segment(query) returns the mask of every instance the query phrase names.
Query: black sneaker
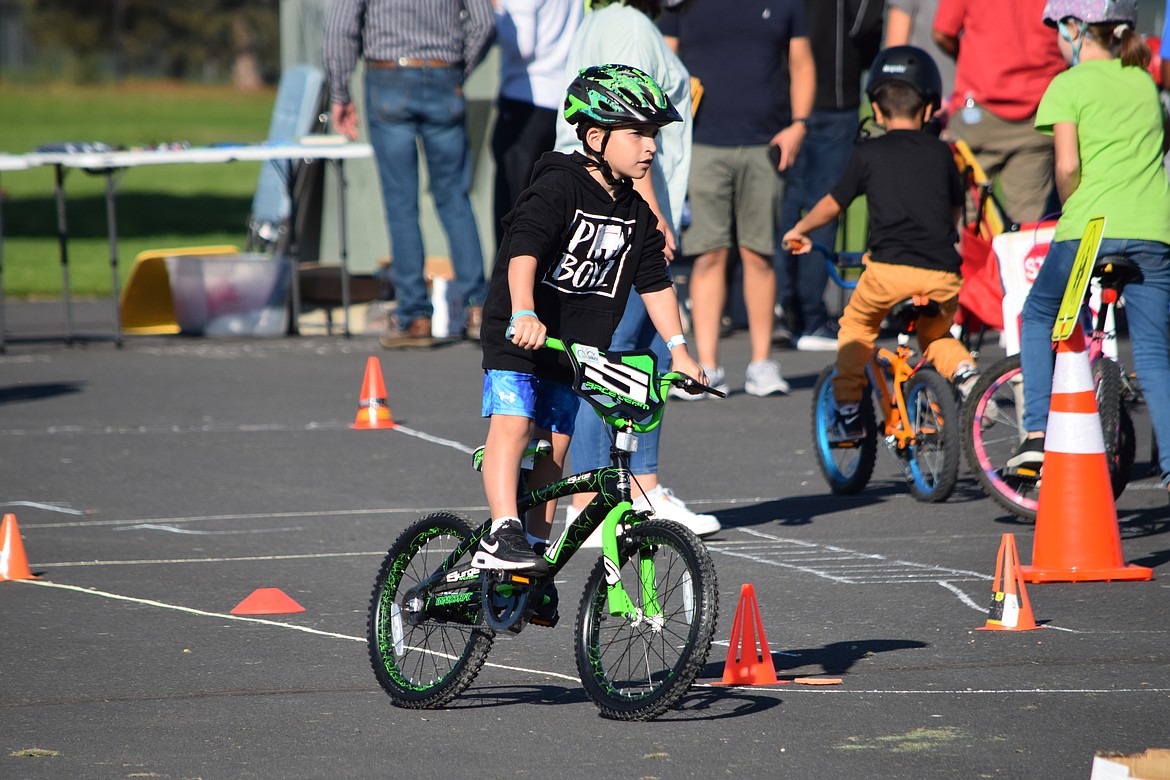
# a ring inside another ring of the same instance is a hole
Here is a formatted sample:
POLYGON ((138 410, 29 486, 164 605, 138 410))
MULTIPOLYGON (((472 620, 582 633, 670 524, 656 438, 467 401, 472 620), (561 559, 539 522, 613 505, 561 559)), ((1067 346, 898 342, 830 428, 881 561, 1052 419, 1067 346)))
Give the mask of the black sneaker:
POLYGON ((860 404, 849 408, 838 408, 834 427, 835 439, 839 441, 856 440, 865 438, 865 429, 860 410, 860 404))
POLYGON ((952 379, 952 383, 959 397, 960 403, 965 403, 970 396, 981 374, 975 369, 964 366, 952 379))
POLYGON ((532 624, 548 627, 554 627, 559 620, 559 615, 558 611, 559 599, 555 584, 550 580, 540 593, 534 594, 536 598, 541 599, 541 603, 536 608, 530 620, 532 624))
POLYGON ((1008 469, 1019 469, 1023 468, 1039 471, 1044 461, 1044 436, 1034 438, 1026 438, 1018 445, 1013 454, 1005 464, 1008 469))
POLYGON ((521 524, 516 520, 507 520, 494 533, 490 533, 482 539, 479 548, 472 559, 472 566, 481 569, 517 571, 536 571, 547 570, 547 564, 542 557, 534 551, 521 524))

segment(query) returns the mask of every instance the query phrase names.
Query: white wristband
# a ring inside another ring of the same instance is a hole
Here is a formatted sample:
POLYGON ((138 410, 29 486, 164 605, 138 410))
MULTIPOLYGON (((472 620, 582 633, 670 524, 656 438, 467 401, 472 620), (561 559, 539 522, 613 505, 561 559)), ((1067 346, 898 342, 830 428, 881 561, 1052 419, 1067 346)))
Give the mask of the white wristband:
POLYGON ((681 334, 669 338, 666 342, 667 349, 672 351, 675 347, 687 344, 686 338, 681 334))

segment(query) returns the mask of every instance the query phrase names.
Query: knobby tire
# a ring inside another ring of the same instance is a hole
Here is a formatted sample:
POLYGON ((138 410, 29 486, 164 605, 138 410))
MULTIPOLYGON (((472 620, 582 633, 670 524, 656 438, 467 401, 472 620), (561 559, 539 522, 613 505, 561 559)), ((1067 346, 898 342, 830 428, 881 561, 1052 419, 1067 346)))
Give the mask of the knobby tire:
POLYGON ((686 692, 706 663, 715 628, 718 607, 716 573, 707 548, 690 530, 670 521, 647 520, 630 527, 619 540, 622 584, 635 606, 651 614, 655 611, 640 582, 639 566, 642 559, 652 560, 655 568, 654 587, 661 618, 639 620, 609 614, 605 558, 600 559, 590 575, 579 607, 576 628, 576 664, 584 688, 605 718, 633 721, 649 720, 672 708, 686 692))
MULTIPOLYGON (((473 530, 466 519, 454 513, 436 512, 417 521, 405 530, 392 545, 383 561, 372 591, 367 629, 369 656, 376 678, 396 706, 412 709, 435 708, 445 705, 469 686, 485 662, 495 634, 478 622, 480 604, 480 583, 478 579, 469 581, 468 590, 474 594, 458 607, 426 607, 415 622, 408 619, 405 600, 410 589, 434 573, 458 544, 471 537, 473 530)), ((468 554, 459 563, 471 560, 468 554)))

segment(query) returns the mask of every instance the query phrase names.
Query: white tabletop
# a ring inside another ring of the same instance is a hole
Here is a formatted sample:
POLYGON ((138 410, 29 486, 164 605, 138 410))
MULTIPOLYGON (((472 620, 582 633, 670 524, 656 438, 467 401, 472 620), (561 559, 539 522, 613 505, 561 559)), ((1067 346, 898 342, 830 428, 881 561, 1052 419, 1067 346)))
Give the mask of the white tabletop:
POLYGON ((149 165, 219 163, 238 161, 263 161, 285 159, 355 159, 372 157, 372 147, 366 143, 287 143, 282 143, 197 147, 174 150, 168 149, 133 151, 67 153, 31 153, 24 156, 27 165, 61 165, 65 167, 96 170, 105 169, 119 169, 149 165))
POLYGON ((26 155, 16 155, 4 153, 0 153, 0 171, 24 170, 39 164, 28 160, 26 155))

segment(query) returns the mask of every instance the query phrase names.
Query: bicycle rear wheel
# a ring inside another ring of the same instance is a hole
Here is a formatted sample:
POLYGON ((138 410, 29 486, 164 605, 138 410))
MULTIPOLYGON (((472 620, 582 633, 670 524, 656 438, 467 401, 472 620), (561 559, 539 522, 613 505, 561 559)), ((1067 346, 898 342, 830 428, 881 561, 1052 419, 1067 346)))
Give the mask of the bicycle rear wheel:
POLYGON ((1121 365, 1110 359, 1101 356, 1092 364, 1097 403, 1114 498, 1120 497, 1128 483, 1135 455, 1133 425, 1123 402, 1123 382, 1121 365))
POLYGON ((812 438, 818 465, 832 492, 836 494, 855 494, 864 488, 872 475, 876 459, 877 437, 871 394, 867 391, 863 396, 860 411, 865 429, 865 437, 859 440, 837 440, 832 434, 836 421, 836 408, 833 392, 832 380, 836 372, 834 366, 828 366, 823 370, 814 387, 812 410, 812 438))
POLYGON ((913 439, 908 449, 909 484, 912 495, 920 502, 944 502, 954 489, 962 456, 960 441, 961 436, 959 411, 952 387, 944 378, 932 370, 920 370, 905 383, 904 391, 908 420, 913 439))
POLYGON ((583 686, 604 717, 622 720, 649 720, 671 708, 685 693, 707 661, 717 616, 717 588, 715 567, 703 543, 691 531, 671 521, 647 520, 628 528, 619 540, 620 574, 624 588, 637 609, 636 615, 610 615, 608 606, 605 558, 600 559, 590 576, 579 608, 576 629, 576 662, 583 686))
POLYGON ((375 675, 395 706, 414 709, 441 707, 468 687, 484 663, 495 634, 479 623, 482 573, 469 567, 470 554, 453 563, 432 587, 423 584, 439 571, 452 552, 473 533, 468 521, 455 513, 437 512, 416 521, 398 537, 383 561, 372 591, 367 630, 368 652, 375 675))

